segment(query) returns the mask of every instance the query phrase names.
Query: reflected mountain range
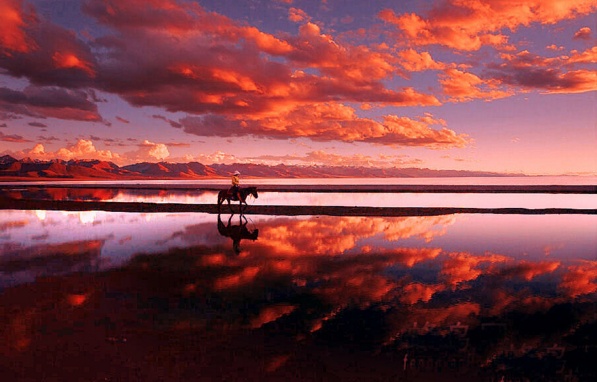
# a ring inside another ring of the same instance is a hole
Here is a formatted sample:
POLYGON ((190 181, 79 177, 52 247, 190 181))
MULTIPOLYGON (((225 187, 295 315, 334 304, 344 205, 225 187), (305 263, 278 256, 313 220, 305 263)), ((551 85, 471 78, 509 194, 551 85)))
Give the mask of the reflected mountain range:
POLYGON ((135 214, 98 212, 90 218, 75 213, 12 211, 0 221, 0 270, 4 288, 0 296, 3 366, 14 380, 34 380, 37 371, 18 367, 36 357, 38 370, 67 370, 74 364, 85 365, 77 378, 110 378, 132 372, 136 379, 153 380, 158 369, 171 369, 170 380, 187 379, 193 375, 206 379, 306 380, 370 378, 372 369, 381 380, 462 380, 469 381, 590 379, 596 375, 592 360, 597 354, 597 261, 590 231, 576 230, 577 237, 567 237, 563 227, 596 224, 595 216, 547 216, 508 217, 453 215, 429 217, 332 217, 218 216, 202 214, 135 214), (537 248, 552 247, 536 254, 522 252, 526 233, 517 228, 533 220, 538 228, 532 235, 537 248), (508 241, 490 249, 491 240, 507 223, 511 237, 520 239, 513 254, 508 241), (543 229, 545 218, 560 234, 543 229), (20 273, 35 275, 18 282, 20 273), (475 250, 473 240, 486 244, 475 250))

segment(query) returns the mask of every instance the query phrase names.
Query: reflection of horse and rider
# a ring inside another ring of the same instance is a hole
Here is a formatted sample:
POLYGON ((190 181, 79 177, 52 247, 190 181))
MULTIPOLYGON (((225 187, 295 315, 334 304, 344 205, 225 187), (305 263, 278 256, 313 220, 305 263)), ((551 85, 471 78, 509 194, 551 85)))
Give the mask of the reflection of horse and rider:
POLYGON ((233 249, 236 254, 240 253, 240 243, 242 239, 246 239, 254 241, 258 239, 258 228, 251 231, 247 228, 247 219, 241 214, 239 218, 240 225, 231 225, 232 216, 231 215, 226 226, 222 221, 219 213, 218 215, 218 231, 222 236, 229 237, 233 240, 233 249))
POLYGON ((257 187, 240 188, 240 171, 235 171, 232 177, 232 186, 227 190, 221 190, 218 194, 218 213, 220 212, 223 201, 226 200, 231 212, 233 212, 231 205, 231 201, 239 201, 239 213, 242 214, 243 212, 243 204, 248 205, 246 200, 248 195, 252 195, 254 198, 258 198, 257 187))

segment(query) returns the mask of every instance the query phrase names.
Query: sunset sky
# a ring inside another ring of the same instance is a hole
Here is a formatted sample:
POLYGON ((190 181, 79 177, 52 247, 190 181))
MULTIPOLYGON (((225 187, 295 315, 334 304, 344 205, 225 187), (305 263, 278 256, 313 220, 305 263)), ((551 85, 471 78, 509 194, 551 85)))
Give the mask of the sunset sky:
POLYGON ((161 0, 0 0, 0 153, 37 159, 105 159, 121 165, 144 161, 220 163, 240 162, 416 167, 525 173, 597 175, 597 0, 369 0, 217 0, 207 1, 161 0))

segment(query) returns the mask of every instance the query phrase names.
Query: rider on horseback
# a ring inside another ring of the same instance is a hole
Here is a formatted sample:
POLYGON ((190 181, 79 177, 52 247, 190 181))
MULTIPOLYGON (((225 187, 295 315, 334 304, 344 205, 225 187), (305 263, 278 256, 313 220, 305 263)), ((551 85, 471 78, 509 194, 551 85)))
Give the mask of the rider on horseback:
POLYGON ((233 196, 231 197, 233 198, 237 198, 237 200, 241 200, 240 189, 239 184, 240 186, 240 178, 239 180, 240 173, 239 171, 235 171, 232 177, 232 186, 229 190, 229 195, 233 196))

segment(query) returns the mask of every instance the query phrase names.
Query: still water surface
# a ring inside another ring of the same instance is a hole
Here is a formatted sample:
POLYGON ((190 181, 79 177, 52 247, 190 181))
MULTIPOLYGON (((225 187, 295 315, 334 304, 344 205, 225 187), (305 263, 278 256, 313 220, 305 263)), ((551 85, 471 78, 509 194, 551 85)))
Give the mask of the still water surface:
POLYGON ((252 216, 248 219, 197 213, 155 214, 84 211, 78 212, 9 210, 0 212, 0 329, 3 339, 1 364, 11 380, 139 380, 150 381, 211 380, 337 380, 465 381, 536 380, 594 380, 597 336, 597 215, 461 215, 397 217, 252 216))
MULTIPOLYGON (((282 192, 259 192, 257 200, 250 196, 248 200, 248 205, 334 206, 385 207, 452 207, 475 208, 561 208, 597 209, 597 194, 504 194, 448 193, 370 193, 362 192, 354 193, 282 192)), ((36 200, 64 200, 118 202, 163 203, 202 204, 215 204, 217 200, 217 191, 192 190, 120 189, 107 188, 103 189, 52 188, 30 188, 13 190, 0 190, 0 197, 36 200)))

